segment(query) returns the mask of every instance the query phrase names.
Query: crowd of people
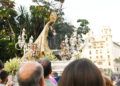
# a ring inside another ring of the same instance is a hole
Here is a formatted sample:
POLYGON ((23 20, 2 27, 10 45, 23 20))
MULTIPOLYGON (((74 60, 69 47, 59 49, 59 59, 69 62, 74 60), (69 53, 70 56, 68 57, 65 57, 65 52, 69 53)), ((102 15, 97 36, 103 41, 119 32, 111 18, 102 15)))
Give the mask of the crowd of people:
POLYGON ((52 70, 51 61, 45 58, 44 58, 37 61, 27 61, 22 64, 21 64, 16 76, 17 76, 17 82, 13 82, 12 79, 10 81, 9 74, 4 70, 4 66, 1 60, 0 63, 0 86, 16 86, 14 83, 18 83, 17 86, 115 86, 119 86, 119 84, 117 84, 115 85, 111 79, 102 73, 98 67, 91 61, 85 58, 78 59, 73 61, 67 65, 61 75, 60 77, 57 72, 53 72, 52 70))

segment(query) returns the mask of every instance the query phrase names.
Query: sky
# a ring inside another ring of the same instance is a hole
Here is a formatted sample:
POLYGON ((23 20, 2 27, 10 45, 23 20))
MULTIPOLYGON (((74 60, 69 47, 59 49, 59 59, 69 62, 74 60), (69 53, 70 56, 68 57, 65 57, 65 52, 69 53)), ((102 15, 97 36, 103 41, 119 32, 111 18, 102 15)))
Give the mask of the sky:
MULTIPOLYGON (((89 22, 90 23, 89 26, 91 29, 95 34, 99 34, 99 33, 104 26, 111 28, 112 32, 113 41, 118 42, 120 42, 120 23, 119 25, 120 21, 120 0, 65 0, 65 1, 63 5, 63 10, 65 14, 64 16, 65 20, 69 22, 77 27, 78 26, 77 19, 87 19, 89 22)), ((28 7, 31 3, 33 1, 29 0, 15 0, 17 4, 18 7, 20 4, 25 6, 28 7)))

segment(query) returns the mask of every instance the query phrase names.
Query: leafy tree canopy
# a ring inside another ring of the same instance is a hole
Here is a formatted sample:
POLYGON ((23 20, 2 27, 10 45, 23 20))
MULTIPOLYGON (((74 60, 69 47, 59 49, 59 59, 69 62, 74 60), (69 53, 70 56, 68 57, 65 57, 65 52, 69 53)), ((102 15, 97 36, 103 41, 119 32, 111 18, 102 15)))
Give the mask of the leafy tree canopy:
POLYGON ((120 57, 113 60, 117 63, 120 63, 120 57))
POLYGON ((88 20, 84 19, 78 19, 77 21, 79 24, 78 30, 78 34, 85 34, 89 32, 90 28, 88 27, 89 23, 88 20))

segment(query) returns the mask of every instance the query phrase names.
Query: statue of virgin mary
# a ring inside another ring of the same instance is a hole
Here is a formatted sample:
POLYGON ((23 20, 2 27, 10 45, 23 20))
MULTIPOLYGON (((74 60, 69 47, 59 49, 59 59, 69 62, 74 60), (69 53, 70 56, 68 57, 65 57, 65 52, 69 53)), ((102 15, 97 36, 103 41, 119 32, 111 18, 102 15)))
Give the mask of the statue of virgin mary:
MULTIPOLYGON (((49 54, 52 53, 52 52, 48 45, 48 41, 47 36, 48 38, 48 32, 50 28, 50 26, 52 26, 55 22, 57 19, 57 13, 56 12, 52 12, 50 15, 50 19, 49 20, 44 27, 44 28, 41 33, 38 37, 34 43, 35 44, 37 45, 37 50, 39 50, 39 57, 41 57, 45 55, 45 54, 49 54)), ((31 53, 32 55, 31 51, 29 51, 22 57, 25 58, 31 58, 32 57, 31 53)))

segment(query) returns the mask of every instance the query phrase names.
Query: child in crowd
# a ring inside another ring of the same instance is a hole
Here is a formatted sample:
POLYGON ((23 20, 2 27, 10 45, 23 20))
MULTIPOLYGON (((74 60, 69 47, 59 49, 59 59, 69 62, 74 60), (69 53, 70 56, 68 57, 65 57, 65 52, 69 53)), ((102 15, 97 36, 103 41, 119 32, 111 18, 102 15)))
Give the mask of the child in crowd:
POLYGON ((57 82, 56 81, 51 75, 52 71, 51 62, 47 59, 42 59, 38 61, 41 65, 42 64, 44 71, 44 76, 45 82, 45 86, 57 86, 57 82))

